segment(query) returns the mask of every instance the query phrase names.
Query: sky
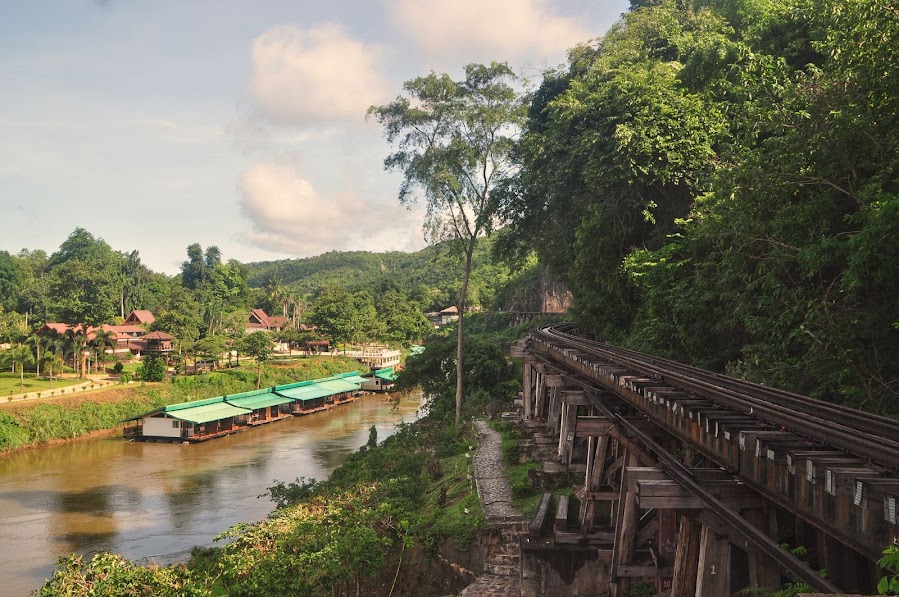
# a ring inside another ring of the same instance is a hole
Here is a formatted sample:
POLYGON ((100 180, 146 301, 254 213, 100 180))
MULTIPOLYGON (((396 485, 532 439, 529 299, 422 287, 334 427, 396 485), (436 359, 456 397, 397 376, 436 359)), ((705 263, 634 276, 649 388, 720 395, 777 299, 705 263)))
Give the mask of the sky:
POLYGON ((0 0, 0 250, 42 249, 51 254, 76 227, 82 227, 120 251, 139 250, 143 263, 156 271, 176 274, 190 243, 219 246, 225 258, 245 262, 314 256, 330 250, 411 251, 424 247, 421 207, 402 208, 396 199, 401 175, 383 171, 383 160, 391 150, 377 122, 364 119, 368 106, 387 103, 401 93, 403 81, 435 71, 460 80, 465 63, 503 61, 536 82, 542 70, 565 64, 567 49, 602 35, 629 6, 628 0, 193 0, 0 0))

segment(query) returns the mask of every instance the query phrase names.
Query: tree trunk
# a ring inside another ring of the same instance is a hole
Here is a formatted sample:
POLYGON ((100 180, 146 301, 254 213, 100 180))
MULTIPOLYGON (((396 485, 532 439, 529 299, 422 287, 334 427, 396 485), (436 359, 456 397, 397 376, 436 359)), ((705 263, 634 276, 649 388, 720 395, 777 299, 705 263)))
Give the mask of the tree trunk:
POLYGON ((466 302, 467 290, 469 282, 473 252, 478 238, 475 236, 469 240, 466 252, 466 257, 463 281, 457 306, 459 314, 457 333, 456 370, 457 379, 456 383, 455 418, 455 423, 458 425, 461 421, 463 394, 463 324, 466 302))

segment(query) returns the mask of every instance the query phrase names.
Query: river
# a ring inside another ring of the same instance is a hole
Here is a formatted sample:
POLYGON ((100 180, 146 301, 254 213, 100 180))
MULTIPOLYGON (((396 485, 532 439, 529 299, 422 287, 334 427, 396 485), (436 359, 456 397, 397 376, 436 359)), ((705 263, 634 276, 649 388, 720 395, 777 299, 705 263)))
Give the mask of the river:
POLYGON ((371 425, 376 425, 379 441, 392 434, 398 421, 412 422, 417 416, 421 394, 404 397, 397 408, 382 395, 370 395, 329 411, 288 419, 208 442, 191 445, 129 442, 115 436, 87 439, 33 449, 0 458, 0 595, 11 597, 30 594, 51 575, 57 559, 72 553, 91 554, 100 551, 115 551, 129 558, 168 563, 186 558, 192 546, 212 546, 214 537, 235 523, 262 520, 274 506, 267 497, 259 497, 276 480, 291 481, 299 477, 324 479, 351 453, 367 442, 371 425))

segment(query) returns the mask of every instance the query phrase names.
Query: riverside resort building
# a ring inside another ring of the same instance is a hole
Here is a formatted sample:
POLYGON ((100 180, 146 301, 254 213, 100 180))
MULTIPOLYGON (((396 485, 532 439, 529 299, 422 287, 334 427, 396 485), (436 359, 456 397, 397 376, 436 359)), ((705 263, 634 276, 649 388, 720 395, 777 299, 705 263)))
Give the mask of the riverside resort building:
POLYGON ((234 433, 292 416, 300 416, 320 411, 353 401, 360 393, 360 386, 367 380, 355 372, 315 380, 299 382, 247 392, 164 406, 125 420, 129 424, 124 431, 124 437, 137 441, 182 442, 195 443, 234 433))

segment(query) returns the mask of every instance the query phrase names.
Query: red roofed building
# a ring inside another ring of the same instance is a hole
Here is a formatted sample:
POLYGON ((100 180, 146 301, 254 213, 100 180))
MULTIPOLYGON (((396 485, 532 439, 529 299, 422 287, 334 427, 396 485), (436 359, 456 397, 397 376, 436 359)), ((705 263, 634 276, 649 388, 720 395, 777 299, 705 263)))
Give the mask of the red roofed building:
POLYGON ((160 356, 165 357, 174 350, 173 344, 174 338, 172 335, 159 331, 155 331, 144 335, 141 339, 144 343, 144 353, 148 355, 160 356))
POLYGON ((249 316, 245 329, 246 333, 251 333, 259 331, 280 331, 288 324, 288 318, 281 316, 268 316, 263 309, 252 309, 249 316))
POLYGON ((124 325, 149 325, 155 322, 155 316, 148 310, 133 310, 124 321, 124 325))

